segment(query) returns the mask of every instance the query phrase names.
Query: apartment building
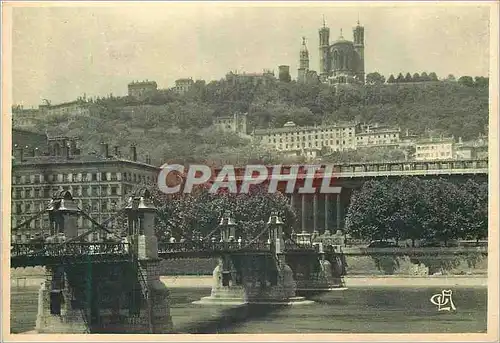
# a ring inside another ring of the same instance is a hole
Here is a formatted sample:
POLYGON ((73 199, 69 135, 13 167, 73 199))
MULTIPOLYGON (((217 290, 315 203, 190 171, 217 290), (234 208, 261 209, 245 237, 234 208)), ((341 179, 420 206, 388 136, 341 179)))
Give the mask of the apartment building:
POLYGON ((426 160, 447 160, 455 158, 455 143, 453 137, 441 138, 429 138, 417 140, 415 143, 415 160, 419 161, 426 160))
POLYGON ((254 139, 261 144, 267 147, 289 155, 302 155, 308 157, 314 157, 318 155, 320 151, 326 149, 329 151, 339 151, 352 149, 356 149, 355 129, 356 125, 352 123, 301 127, 290 121, 285 124, 282 128, 264 129, 258 129, 253 132, 254 139))
MULTIPOLYGON (((54 137, 48 139, 45 149, 32 146, 18 146, 14 148, 12 164, 12 199, 11 203, 12 227, 15 227, 37 213, 45 209, 55 192, 61 190, 67 190, 71 192, 76 200, 79 207, 90 215, 95 221, 102 222, 107 219, 125 204, 128 195, 136 185, 155 182, 159 169, 151 164, 147 158, 145 163, 138 161, 135 146, 130 147, 128 156, 122 155, 119 148, 115 147, 114 151, 110 152, 107 144, 102 143, 100 153, 83 155, 77 147, 75 139, 67 137, 54 137)), ((36 234, 49 235, 53 234, 48 215, 44 215, 32 221, 28 227, 12 232, 12 241, 25 241, 36 234)), ((80 233, 90 229, 93 225, 91 221, 80 216, 77 221, 80 233)), ((119 232, 124 228, 117 227, 117 221, 112 221, 108 227, 119 232)), ((98 232, 90 239, 97 239, 101 238, 98 232)))

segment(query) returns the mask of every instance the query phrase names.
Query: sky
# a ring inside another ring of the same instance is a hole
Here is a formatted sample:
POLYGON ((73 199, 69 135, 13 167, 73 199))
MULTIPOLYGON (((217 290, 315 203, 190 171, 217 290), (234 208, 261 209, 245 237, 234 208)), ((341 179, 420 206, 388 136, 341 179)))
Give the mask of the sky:
POLYGON ((385 3, 381 6, 356 3, 344 4, 308 3, 290 3, 204 3, 125 3, 99 6, 41 7, 37 6, 14 8, 12 12, 12 63, 13 103, 22 104, 25 108, 36 107, 46 98, 54 104, 74 100, 80 96, 126 95, 128 82, 140 80, 155 80, 160 88, 172 88, 176 79, 190 77, 194 79, 219 80, 230 70, 242 72, 260 72, 264 69, 273 69, 277 73, 278 65, 290 65, 292 78, 296 78, 302 36, 306 37, 310 58, 310 69, 318 71, 318 29, 322 26, 323 14, 330 31, 330 42, 338 38, 342 27, 345 39, 352 40, 352 30, 358 19, 365 28, 365 73, 377 71, 386 76, 399 73, 436 72, 439 77, 454 75, 488 76, 489 70, 489 28, 490 6, 476 3, 466 5, 421 3, 408 5, 385 3))

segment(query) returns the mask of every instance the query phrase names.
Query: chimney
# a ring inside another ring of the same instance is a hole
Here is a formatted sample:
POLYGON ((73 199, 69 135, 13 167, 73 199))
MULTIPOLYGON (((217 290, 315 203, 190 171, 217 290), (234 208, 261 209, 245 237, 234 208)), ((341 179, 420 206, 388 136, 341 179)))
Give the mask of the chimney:
POLYGON ((103 142, 101 144, 101 155, 106 158, 109 156, 108 146, 109 145, 103 142))
POLYGON ((120 156, 119 146, 114 146, 114 155, 118 157, 120 156))
POLYGON ((39 148, 38 147, 34 149, 33 155, 36 157, 41 156, 41 152, 39 148))
POLYGON ((131 145, 130 150, 130 159, 133 161, 137 161, 137 156, 136 147, 135 145, 131 145))
POLYGON ((70 145, 67 145, 65 149, 65 154, 66 152, 65 157, 68 159, 70 159, 71 153, 71 149, 70 145))
POLYGON ((151 161, 149 153, 147 153, 146 156, 146 162, 147 164, 151 164, 151 161))
POLYGON ((35 157, 36 155, 36 148, 32 148, 34 149, 31 149, 31 156, 29 157, 35 157))

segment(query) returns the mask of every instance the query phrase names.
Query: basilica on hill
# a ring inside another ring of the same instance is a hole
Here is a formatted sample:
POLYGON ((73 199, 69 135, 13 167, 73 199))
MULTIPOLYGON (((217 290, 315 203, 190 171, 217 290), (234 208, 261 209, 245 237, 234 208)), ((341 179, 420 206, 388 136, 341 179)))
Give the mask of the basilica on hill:
POLYGON ((365 83, 364 56, 364 27, 361 26, 358 19, 357 25, 353 29, 353 41, 346 40, 342 34, 342 28, 340 31, 340 36, 334 41, 330 43, 330 28, 327 27, 323 18, 323 25, 319 30, 319 71, 309 70, 309 53, 304 36, 300 53, 300 58, 297 81, 302 83, 317 82, 318 78, 321 82, 332 84, 361 83, 365 83))

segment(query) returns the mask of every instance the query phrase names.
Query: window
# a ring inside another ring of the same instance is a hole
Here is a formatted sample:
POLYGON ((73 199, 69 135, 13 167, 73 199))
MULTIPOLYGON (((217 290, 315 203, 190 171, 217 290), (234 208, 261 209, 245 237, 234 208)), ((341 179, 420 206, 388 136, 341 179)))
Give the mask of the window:
POLYGON ((20 189, 16 189, 16 198, 22 198, 22 190, 20 189))
POLYGON ((69 175, 67 174, 63 174, 63 182, 69 182, 69 175))
POLYGON ((111 187, 111 195, 117 195, 117 187, 111 187))
POLYGON ((16 209, 15 213, 20 214, 22 213, 22 205, 20 204, 16 204, 16 209))
POLYGON ((99 195, 99 191, 98 187, 92 187, 92 196, 97 196, 99 195))
POLYGON ((105 173, 101 173, 101 181, 107 181, 107 173, 103 172, 105 173))
POLYGON ((34 182, 36 183, 40 183, 40 175, 38 174, 34 176, 34 182))
POLYGON ((40 198, 40 190, 39 188, 35 188, 34 193, 34 197, 36 198, 40 198))
POLYGON ((26 205, 25 203, 25 212, 27 213, 31 213, 31 204, 27 203, 26 205))
POLYGON ((93 172, 91 181, 97 181, 97 175, 98 174, 94 173, 93 172))

